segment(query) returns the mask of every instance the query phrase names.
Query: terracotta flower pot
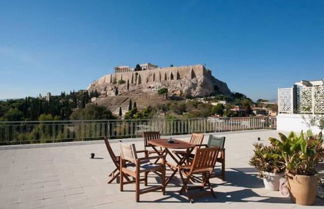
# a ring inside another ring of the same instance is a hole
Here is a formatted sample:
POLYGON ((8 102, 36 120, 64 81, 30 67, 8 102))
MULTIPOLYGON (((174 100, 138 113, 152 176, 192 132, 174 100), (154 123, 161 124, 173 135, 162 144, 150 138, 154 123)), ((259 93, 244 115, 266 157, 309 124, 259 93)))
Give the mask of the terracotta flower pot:
POLYGON ((317 186, 318 182, 317 179, 318 179, 317 175, 310 176, 302 175, 296 175, 288 174, 288 186, 290 194, 290 196, 293 202, 300 205, 313 205, 316 199, 317 191, 317 186))

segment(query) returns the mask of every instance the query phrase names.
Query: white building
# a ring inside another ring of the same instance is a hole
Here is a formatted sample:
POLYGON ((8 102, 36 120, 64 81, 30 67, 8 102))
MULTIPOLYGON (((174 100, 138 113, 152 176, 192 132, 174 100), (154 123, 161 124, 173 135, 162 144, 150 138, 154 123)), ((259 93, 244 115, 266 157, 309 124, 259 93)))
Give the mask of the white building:
POLYGON ((319 122, 322 117, 324 121, 324 79, 322 80, 308 81, 304 80, 299 82, 296 82, 294 86, 290 88, 278 88, 278 106, 277 127, 278 131, 296 131, 296 132, 311 130, 316 133, 320 131, 319 122))

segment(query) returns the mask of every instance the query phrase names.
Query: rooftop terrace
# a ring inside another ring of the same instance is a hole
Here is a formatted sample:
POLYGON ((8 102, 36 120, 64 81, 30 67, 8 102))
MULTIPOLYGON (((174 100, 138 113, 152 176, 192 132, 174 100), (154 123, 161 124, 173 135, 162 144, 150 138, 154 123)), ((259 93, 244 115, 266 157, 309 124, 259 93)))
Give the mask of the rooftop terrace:
MULTIPOLYGON (((168 184, 167 193, 164 197, 161 192, 148 193, 141 196, 141 202, 136 203, 134 189, 136 185, 130 184, 125 186, 126 191, 120 193, 118 183, 107 184, 107 174, 114 168, 103 141, 60 143, 55 144, 0 146, 0 209, 16 209, 20 208, 27 209, 75 209, 83 209, 150 208, 160 209, 169 208, 217 208, 308 208, 291 203, 289 199, 282 197, 279 192, 268 191, 264 189, 262 181, 256 177, 256 170, 247 164, 252 153, 252 144, 257 142, 257 138, 261 136, 261 142, 267 143, 267 138, 271 136, 277 136, 277 132, 273 130, 249 131, 217 133, 215 134, 226 136, 226 182, 216 178, 211 179, 218 199, 210 197, 199 199, 193 204, 187 202, 186 198, 177 192, 181 188, 175 184, 168 184), (96 153, 96 159, 89 159, 90 153, 96 153)), ((139 139, 124 139, 124 143, 135 143, 139 149, 143 148, 143 142, 139 139)), ((324 200, 317 199, 315 205, 310 208, 323 208, 324 200)), ((112 145, 116 152, 119 152, 118 139, 112 145)), ((151 177, 148 181, 154 184, 155 180, 151 177)), ((190 136, 180 136, 186 139, 190 136)))

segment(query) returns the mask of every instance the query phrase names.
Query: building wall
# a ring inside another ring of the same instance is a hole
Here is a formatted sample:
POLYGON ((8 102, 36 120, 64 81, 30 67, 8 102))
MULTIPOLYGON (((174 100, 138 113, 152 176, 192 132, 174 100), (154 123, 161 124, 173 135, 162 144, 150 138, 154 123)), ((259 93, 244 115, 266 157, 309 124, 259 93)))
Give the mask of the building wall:
POLYGON ((312 115, 308 114, 278 114, 277 117, 277 130, 283 132, 288 132, 293 131, 298 133, 302 131, 303 130, 304 132, 310 129, 312 130, 314 134, 316 134, 320 132, 320 129, 316 126, 311 126, 309 125, 312 115))

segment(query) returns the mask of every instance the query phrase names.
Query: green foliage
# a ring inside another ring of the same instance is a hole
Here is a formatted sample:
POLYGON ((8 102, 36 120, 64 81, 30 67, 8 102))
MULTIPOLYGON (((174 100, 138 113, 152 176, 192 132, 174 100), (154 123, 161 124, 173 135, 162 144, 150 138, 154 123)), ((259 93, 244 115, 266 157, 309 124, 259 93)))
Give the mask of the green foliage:
POLYGON ((247 98, 246 95, 245 95, 241 93, 235 92, 234 94, 233 92, 233 96, 236 100, 237 99, 241 100, 247 98))
POLYGON ((133 109, 132 100, 131 99, 129 100, 128 111, 129 111, 133 109))
POLYGON ((118 80, 118 83, 119 85, 127 83, 125 82, 127 81, 120 79, 122 80, 118 80))
POLYGON ((129 111, 126 113, 124 118, 127 119, 134 119, 135 114, 138 112, 137 109, 138 108, 133 108, 133 109, 129 111))
POLYGON ((164 115, 170 110, 169 106, 166 104, 158 104, 156 107, 158 111, 162 112, 164 115))
MULTIPOLYGON (((94 97, 98 97, 100 95, 96 89, 95 91, 91 91, 90 94, 90 98, 94 97)), ((65 93, 64 92, 64 94, 65 94, 65 93)))
POLYGON ((318 126, 322 132, 323 128, 324 130, 324 117, 323 117, 319 119, 318 124, 318 126))
POLYGON ((167 98, 168 93, 168 89, 166 88, 162 88, 158 90, 158 94, 161 95, 165 95, 165 98, 167 98))
POLYGON ((142 71, 142 69, 140 65, 138 63, 135 67, 134 71, 142 71))
POLYGON ((59 116, 54 116, 54 117, 50 114, 41 114, 38 119, 40 121, 49 121, 56 120, 60 120, 59 116))
POLYGON ((225 106, 222 104, 217 104, 217 105, 212 107, 211 112, 213 114, 219 115, 222 116, 224 115, 225 106))
POLYGON ((177 102, 179 103, 173 102, 175 103, 171 103, 169 106, 169 109, 175 113, 179 115, 182 115, 185 111, 186 113, 186 105, 185 103, 177 102))
POLYGON ((138 111, 137 108, 133 108, 132 110, 127 112, 125 115, 125 119, 148 119, 152 118, 154 114, 156 111, 155 109, 150 106, 147 106, 149 107, 143 109, 142 111, 138 111))
POLYGON ((122 114, 122 109, 123 108, 119 107, 119 115, 121 118, 122 114))
POLYGON ((315 115, 313 116, 308 116, 308 120, 307 120, 304 115, 303 118, 305 122, 308 126, 310 128, 312 126, 317 126, 322 132, 324 128, 324 116, 320 115, 315 115))
POLYGON ((2 119, 8 121, 19 121, 23 119, 23 112, 16 108, 11 108, 4 114, 2 119))
POLYGON ((176 115, 172 114, 167 114, 165 118, 168 120, 175 120, 179 119, 176 115))
POLYGON ((284 172, 285 168, 285 162, 283 158, 279 149, 279 148, 272 146, 264 146, 264 145, 260 143, 256 143, 255 145, 254 143, 254 154, 252 158, 250 159, 249 164, 253 166, 258 170, 260 175, 263 176, 263 172, 277 173, 281 173, 284 172))
POLYGON ((85 107, 86 108, 81 108, 77 109, 71 114, 70 119, 75 120, 89 120, 108 119, 113 119, 117 118, 111 113, 111 111, 106 108, 106 107, 93 104, 90 104, 85 107))
POLYGON ((96 91, 90 92, 86 91, 82 91, 74 92, 74 91, 67 94, 63 92, 57 96, 51 96, 49 100, 43 97, 34 98, 32 97, 27 97, 24 99, 15 99, 4 101, 0 101, 0 116, 1 120, 27 120, 25 121, 33 120, 37 120, 43 114, 51 114, 55 119, 60 119, 64 120, 69 119, 73 109, 78 108, 83 108, 90 102, 92 97, 96 97, 100 94, 96 91))
POLYGON ((311 139, 307 139, 303 132, 298 136, 292 131, 288 136, 288 137, 281 133, 279 133, 279 139, 273 138, 269 138, 272 145, 278 148, 281 152, 281 154, 285 161, 287 170, 290 173, 294 175, 298 174, 299 175, 312 175, 316 174, 316 167, 320 159, 324 157, 324 151, 321 145, 323 142, 321 133, 316 137, 311 139))
POLYGON ((261 98, 257 100, 257 103, 269 102, 269 100, 263 99, 261 99, 261 98))

